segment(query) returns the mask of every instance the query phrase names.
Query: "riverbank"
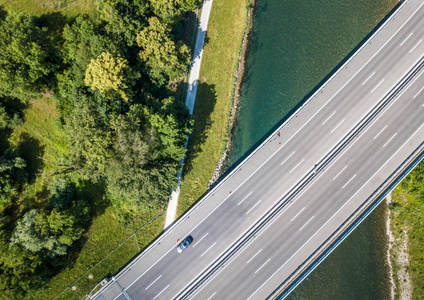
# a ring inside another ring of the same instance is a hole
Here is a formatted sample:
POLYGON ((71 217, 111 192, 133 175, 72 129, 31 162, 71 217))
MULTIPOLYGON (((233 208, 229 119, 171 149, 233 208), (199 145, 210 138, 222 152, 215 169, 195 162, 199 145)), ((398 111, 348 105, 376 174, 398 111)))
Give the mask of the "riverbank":
POLYGON ((214 0, 209 21, 204 48, 197 93, 196 101, 193 114, 194 122, 194 130, 189 139, 188 150, 182 178, 177 213, 177 217, 181 215, 201 197, 207 190, 209 181, 226 150, 227 142, 229 135, 229 125, 233 112, 234 79, 239 62, 242 42, 247 25, 248 12, 250 7, 249 0, 214 0))

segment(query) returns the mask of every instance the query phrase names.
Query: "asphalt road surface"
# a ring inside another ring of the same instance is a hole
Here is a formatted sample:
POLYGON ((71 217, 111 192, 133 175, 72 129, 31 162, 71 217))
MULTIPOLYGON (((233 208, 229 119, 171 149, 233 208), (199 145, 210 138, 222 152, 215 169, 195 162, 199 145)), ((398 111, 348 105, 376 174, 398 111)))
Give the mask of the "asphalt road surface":
POLYGON ((223 254, 278 202, 284 200, 306 177, 315 176, 298 198, 290 204, 282 214, 249 245, 238 252, 232 261, 228 264, 194 296, 197 300, 212 297, 219 299, 261 299, 267 296, 331 234, 333 229, 338 227, 393 171, 424 139, 423 122, 423 75, 410 84, 402 95, 391 102, 362 135, 358 137, 323 170, 316 174, 312 171, 371 113, 417 63, 424 55, 424 3, 420 0, 410 0, 403 7, 353 58, 315 95, 313 100, 267 141, 259 150, 205 197, 201 204, 187 214, 126 270, 117 275, 95 299, 172 299, 181 293, 190 282, 196 278, 223 254), (190 234, 195 240, 181 255, 176 250, 176 243, 190 234))

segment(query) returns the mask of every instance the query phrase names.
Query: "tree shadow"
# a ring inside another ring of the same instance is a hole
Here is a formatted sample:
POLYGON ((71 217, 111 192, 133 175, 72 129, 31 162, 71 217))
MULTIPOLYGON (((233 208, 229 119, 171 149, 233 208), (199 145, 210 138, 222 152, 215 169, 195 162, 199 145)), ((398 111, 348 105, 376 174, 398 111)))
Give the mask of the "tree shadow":
POLYGON ((19 139, 21 140, 18 149, 22 157, 27 162, 28 181, 26 181, 30 184, 34 182, 37 176, 39 171, 43 169, 43 162, 41 158, 44 154, 44 146, 36 139, 30 136, 28 133, 25 132, 20 135, 19 139))
POLYGON ((4 5, 0 5, 0 20, 4 20, 6 18, 8 14, 7 10, 5 10, 4 5))
POLYGON ((205 83, 200 83, 197 87, 197 93, 193 116, 194 120, 194 127, 189 139, 187 150, 188 150, 184 165, 184 175, 193 168, 193 161, 203 150, 205 142, 209 135, 208 134, 212 124, 211 114, 214 110, 216 104, 217 98, 215 87, 216 86, 205 83))

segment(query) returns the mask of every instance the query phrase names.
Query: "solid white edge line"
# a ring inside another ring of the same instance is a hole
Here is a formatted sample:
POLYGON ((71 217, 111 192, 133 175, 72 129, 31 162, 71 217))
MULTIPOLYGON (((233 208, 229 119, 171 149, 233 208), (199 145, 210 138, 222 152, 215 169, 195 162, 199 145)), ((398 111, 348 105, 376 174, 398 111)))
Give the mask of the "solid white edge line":
POLYGON ((255 272, 255 274, 261 270, 270 260, 270 258, 264 263, 262 263, 264 264, 260 266, 255 272))
POLYGON ((193 245, 193 248, 205 238, 208 234, 207 232, 206 234, 193 245))
POLYGON ((323 125, 337 112, 335 111, 321 124, 323 125))
POLYGON ((334 180, 348 167, 346 166, 332 179, 334 180))
POLYGON ((361 84, 364 85, 376 72, 375 71, 361 84))
POLYGON ((383 146, 383 149, 397 134, 396 132, 383 146))
POLYGON ((158 278, 153 281, 150 285, 145 288, 145 290, 146 290, 151 287, 154 283, 162 277, 162 276, 161 274, 158 278))
POLYGON ((373 138, 374 140, 386 129, 388 125, 384 125, 386 126, 373 138))
POLYGON ((296 219, 296 217, 307 207, 303 207, 303 209, 298 212, 291 220, 290 222, 291 222, 296 219))
POLYGON ((217 293, 215 292, 208 298, 206 299, 209 300, 217 293))
POLYGON ((246 215, 250 213, 261 201, 260 199, 257 203, 246 212, 246 215))
POLYGON ((283 165, 295 152, 294 150, 293 153, 288 156, 280 165, 283 165))
POLYGON ((200 257, 203 257, 214 245, 218 242, 216 242, 210 246, 200 257))
POLYGON ((298 230, 300 231, 315 217, 313 216, 298 230))
POLYGON ((370 94, 371 93, 373 93, 384 81, 384 79, 383 79, 373 88, 375 89, 371 90, 370 94))
POLYGON ((238 206, 243 202, 251 195, 253 191, 251 191, 245 198, 238 203, 238 206))
POLYGON ((410 38, 413 33, 412 31, 407 37, 400 45, 400 46, 404 46, 402 45, 410 38))
POLYGON ((410 53, 414 52, 412 51, 415 50, 416 47, 420 44, 422 40, 419 40, 417 44, 408 52, 410 53))
POLYGON ((292 173, 304 160, 303 158, 289 173, 292 173))
POLYGON ((262 250, 261 248, 257 253, 252 256, 246 263, 247 264, 257 256, 262 250))
POLYGON ((166 286, 160 293, 159 291, 159 295, 158 293, 153 299, 154 300, 164 292, 170 285, 166 286))
POLYGON ((336 125, 330 133, 333 133, 345 120, 344 118, 340 123, 336 125))
POLYGON ((414 99, 419 95, 424 88, 423 86, 418 92, 419 93, 415 94, 416 95, 412 98, 414 99))
POLYGON ((343 189, 355 178, 357 174, 355 174, 342 186, 342 190, 343 189))

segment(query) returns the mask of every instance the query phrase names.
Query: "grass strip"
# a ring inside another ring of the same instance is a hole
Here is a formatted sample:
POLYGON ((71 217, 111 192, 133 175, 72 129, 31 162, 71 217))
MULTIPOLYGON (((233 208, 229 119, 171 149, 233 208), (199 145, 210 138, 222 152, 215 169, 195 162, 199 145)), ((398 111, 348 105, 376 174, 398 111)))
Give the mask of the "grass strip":
POLYGON ((188 152, 185 163, 177 214, 181 215, 201 197, 207 190, 208 183, 224 151, 228 135, 229 117, 231 112, 234 87, 234 79, 243 35, 246 25, 249 0, 214 0, 209 21, 206 37, 193 116, 195 121, 193 133, 189 137, 188 152))

